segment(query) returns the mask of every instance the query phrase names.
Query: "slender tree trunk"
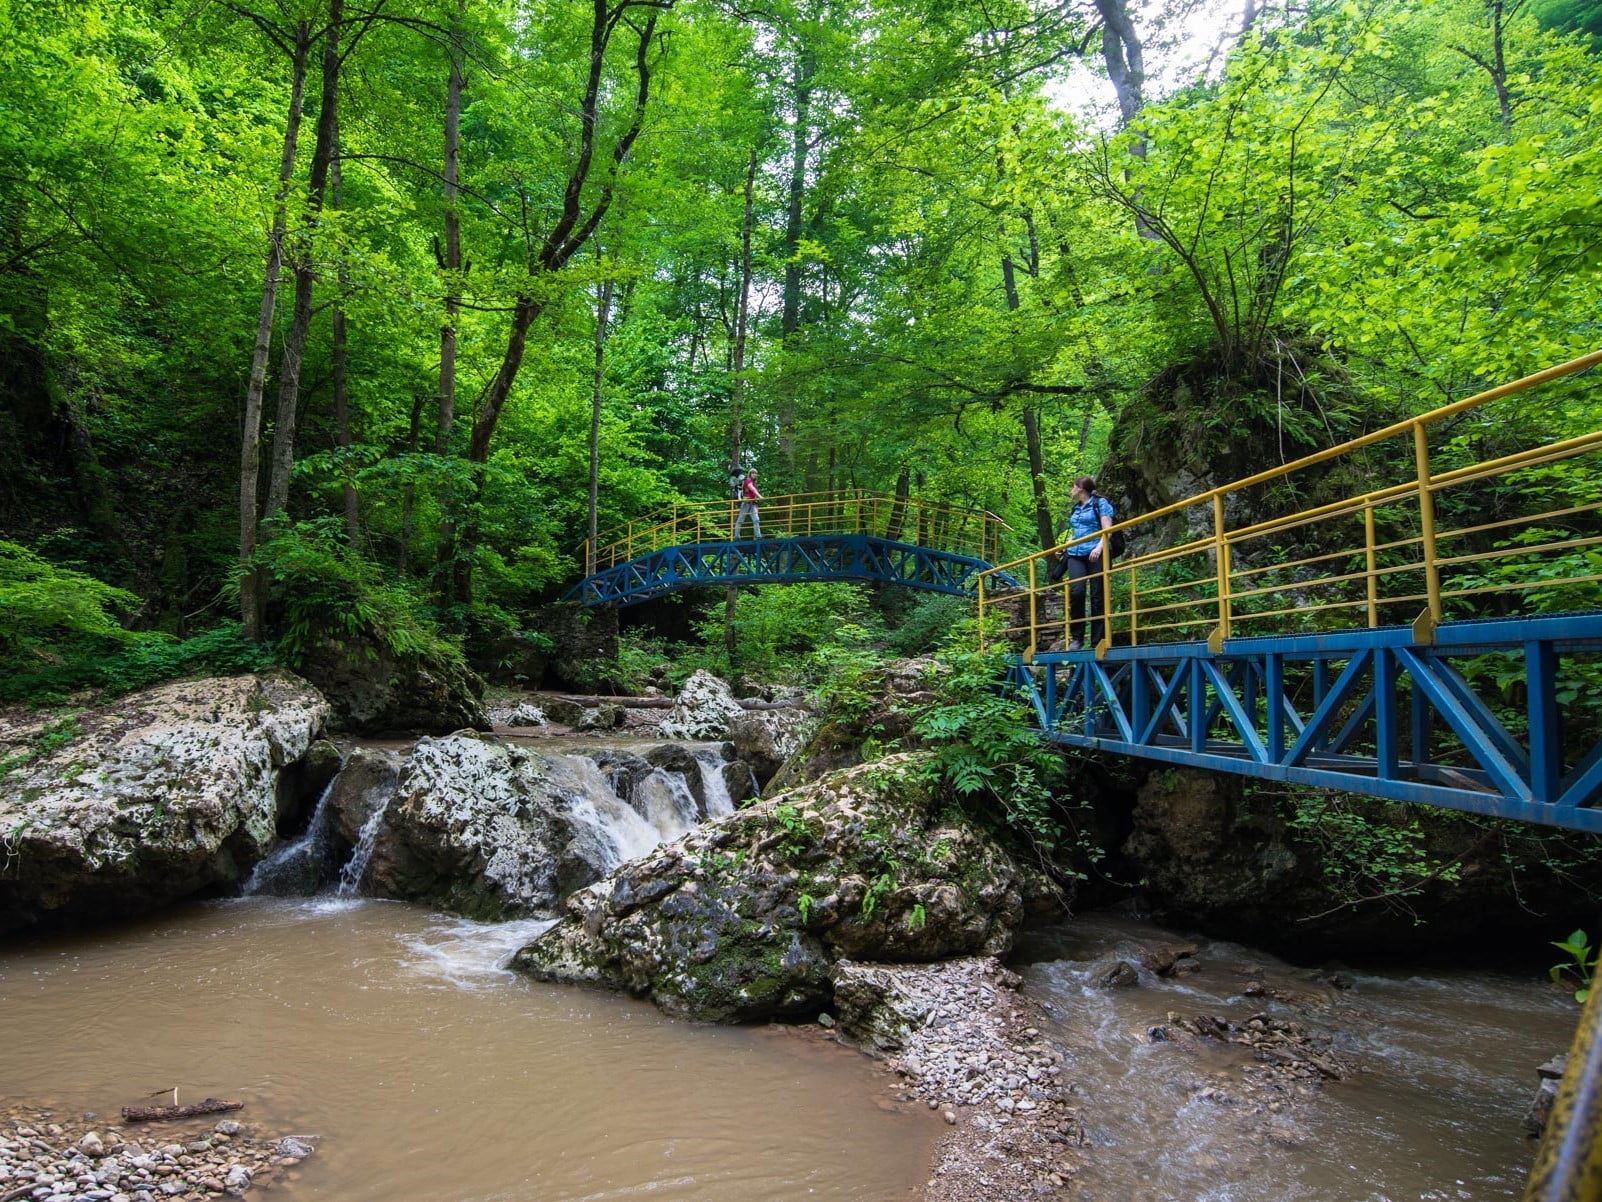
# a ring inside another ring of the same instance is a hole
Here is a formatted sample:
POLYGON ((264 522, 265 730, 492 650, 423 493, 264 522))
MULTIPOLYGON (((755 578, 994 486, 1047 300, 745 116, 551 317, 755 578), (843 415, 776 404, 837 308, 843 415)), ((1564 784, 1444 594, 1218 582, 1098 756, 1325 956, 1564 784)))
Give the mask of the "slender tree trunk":
POLYGON ((605 348, 613 291, 613 281, 607 277, 598 288, 596 324, 594 339, 593 381, 589 439, 588 547, 591 561, 586 570, 593 570, 593 558, 598 539, 599 472, 600 468, 599 440, 604 394, 604 370, 605 348))
MULTIPOLYGON (((332 313, 332 383, 334 404, 336 444, 347 453, 353 444, 348 391, 347 352, 347 326, 343 300, 349 291, 350 281, 348 266, 341 248, 338 269, 339 294, 332 313)), ((360 538, 359 498, 355 486, 348 479, 343 487, 344 516, 347 540, 355 548, 360 538)), ((330 187, 332 204, 336 211, 343 207, 342 171, 339 154, 339 138, 336 120, 333 159, 330 166, 330 187)))
MULTIPOLYGON (((753 146, 749 156, 744 192, 739 289, 736 306, 731 387, 731 414, 730 427, 731 465, 738 465, 741 453, 744 371, 752 273, 752 242, 754 222, 754 184, 758 163, 758 150, 753 146)), ((737 651, 735 623, 738 586, 731 585, 726 588, 725 605, 724 639, 726 652, 730 665, 734 664, 737 651)))
MULTIPOLYGON (((403 489, 400 543, 397 570, 402 577, 407 575, 415 498, 415 486, 409 481, 403 489)), ((407 446, 408 453, 415 456, 419 450, 423 409, 426 401, 421 392, 414 396, 409 422, 407 446)))
MULTIPOLYGON (((613 203, 616 174, 641 130, 650 95, 649 55, 661 9, 654 8, 638 27, 618 22, 608 0, 592 0, 590 65, 583 98, 578 108, 581 124, 579 152, 569 174, 559 214, 535 256, 529 272, 535 278, 554 276, 590 241, 613 203), (612 147, 612 171, 587 213, 584 208, 585 187, 592 173, 605 56, 610 37, 616 28, 628 28, 638 36, 633 67, 637 83, 631 122, 612 147)), ((459 499, 457 525, 441 532, 439 562, 450 567, 450 597, 460 605, 472 603, 472 561, 479 534, 475 510, 495 428, 520 372, 530 328, 548 302, 531 291, 515 299, 507 342, 500 367, 486 392, 471 431, 468 454, 470 473, 464 496, 459 499)), ((661 8, 671 7, 671 0, 665 0, 661 8)))
MULTIPOLYGON (((1046 475, 1038 411, 1032 403, 1025 403, 1022 412, 1022 423, 1025 434, 1038 539, 1042 551, 1056 544, 1055 528, 1046 485, 1046 475)), ((1020 307, 1020 298, 1017 286, 1015 266, 1010 254, 1004 253, 1002 257, 1002 270, 1005 294, 1009 312, 1016 312, 1020 307)), ((1005 238, 1006 233, 1004 223, 1000 234, 1005 238)))
POLYGON ((440 392, 435 450, 441 456, 448 452, 455 415, 457 324, 461 301, 459 273, 462 265, 458 201, 459 175, 460 119, 464 86, 464 54, 460 38, 466 0, 458 0, 453 28, 444 133, 443 187, 444 203, 444 251, 441 266, 446 275, 445 318, 440 334, 440 392))
POLYGON ((292 87, 269 241, 261 302, 245 403, 241 450, 240 491, 239 587, 242 623, 247 637, 258 639, 261 633, 261 590, 253 566, 258 533, 262 409, 267 364, 282 263, 287 217, 287 201, 294 170, 310 46, 310 28, 303 21, 296 27, 292 53, 292 87))
POLYGON ((272 517, 286 508, 294 453, 300 389, 300 373, 311 320, 316 272, 314 238, 333 155, 337 117, 338 80, 340 64, 340 40, 344 0, 329 0, 328 23, 324 44, 320 108, 312 161, 308 177, 306 225, 300 236, 295 263, 295 295, 290 327, 286 334, 280 364, 279 390, 268 491, 263 517, 272 517))
MULTIPOLYGON (((781 309, 781 342, 787 352, 794 348, 801 322, 802 270, 799 253, 804 226, 804 207, 811 136, 811 107, 816 61, 811 49, 804 45, 799 49, 793 82, 794 124, 791 137, 789 170, 786 185, 786 219, 784 241, 785 262, 781 309)), ((794 377, 791 373, 782 386, 779 431, 779 449, 790 478, 787 482, 795 486, 795 436, 797 417, 794 377)))

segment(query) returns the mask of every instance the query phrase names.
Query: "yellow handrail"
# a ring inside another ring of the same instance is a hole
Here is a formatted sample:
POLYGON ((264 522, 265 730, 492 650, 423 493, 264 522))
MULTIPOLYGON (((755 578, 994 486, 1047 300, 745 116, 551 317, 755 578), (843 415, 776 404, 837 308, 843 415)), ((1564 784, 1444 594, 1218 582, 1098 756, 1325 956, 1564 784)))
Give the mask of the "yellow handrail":
MULTIPOLYGON (((1113 640, 1204 639, 1215 645, 1242 633, 1286 633, 1285 617, 1302 613, 1300 628, 1321 626, 1320 614, 1361 612, 1354 625, 1412 624, 1417 640, 1431 642, 1434 629, 1464 597, 1496 598, 1500 605, 1554 586, 1593 584, 1602 574, 1595 548, 1602 543, 1602 487, 1590 490, 1596 501, 1554 498, 1566 502, 1534 512, 1478 514, 1472 523, 1444 527, 1465 489, 1494 479, 1512 482, 1497 495, 1504 505, 1530 493, 1515 473, 1589 456, 1602 481, 1602 429, 1463 464, 1464 450, 1442 439, 1432 446, 1431 434, 1456 429, 1448 420, 1602 365, 1599 351, 1225 485, 1197 494, 1111 527, 1142 549, 1106 566, 1096 586, 1103 594, 1104 635, 1096 649, 1100 655, 1113 640), (1226 524, 1244 492, 1382 444, 1392 444, 1409 471, 1395 482, 1297 511, 1251 519, 1232 529, 1226 524), (1519 545, 1490 545, 1489 538, 1560 521, 1569 528, 1519 545), (1188 532, 1172 546, 1150 546, 1151 536, 1171 527, 1183 518, 1188 532), (1495 563, 1501 579, 1470 581, 1445 577, 1495 563), (1284 552, 1271 540, 1292 535, 1311 543, 1284 552), (1562 571, 1551 571, 1554 555, 1574 558, 1562 571), (1360 536, 1347 519, 1361 518, 1360 536)), ((996 567, 982 581, 980 611, 988 629, 1029 652, 1067 645, 1069 595, 1066 585, 1041 585, 1047 558, 1101 538, 1099 531, 996 567), (1036 597, 1061 593, 1047 606, 1036 597)), ((1519 428, 1510 418, 1496 427, 1503 436, 1519 428)))
MULTIPOLYGON (((867 534, 991 562, 998 555, 1003 532, 1011 529, 999 517, 987 511, 927 499, 849 490, 769 496, 757 503, 764 538, 806 538, 850 534, 867 534)), ((729 498, 714 501, 670 503, 605 533, 592 543, 587 539, 580 554, 589 575, 665 547, 732 540, 741 501, 729 498)), ((741 530, 741 538, 754 537, 749 524, 741 530)))

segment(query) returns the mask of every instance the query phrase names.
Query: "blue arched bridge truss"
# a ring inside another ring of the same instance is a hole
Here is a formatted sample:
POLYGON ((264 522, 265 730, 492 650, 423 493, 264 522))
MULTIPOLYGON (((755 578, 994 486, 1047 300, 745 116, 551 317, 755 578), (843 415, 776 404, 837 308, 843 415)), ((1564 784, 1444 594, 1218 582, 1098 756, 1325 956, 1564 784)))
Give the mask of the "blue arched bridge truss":
MULTIPOLYGON (((588 606, 634 604, 691 586, 822 581, 845 581, 898 584, 911 588, 960 596, 974 596, 980 574, 993 571, 991 564, 974 557, 862 533, 783 538, 709 541, 659 548, 588 575, 566 595, 588 606)), ((1000 578, 1017 585, 1009 575, 1000 578)))

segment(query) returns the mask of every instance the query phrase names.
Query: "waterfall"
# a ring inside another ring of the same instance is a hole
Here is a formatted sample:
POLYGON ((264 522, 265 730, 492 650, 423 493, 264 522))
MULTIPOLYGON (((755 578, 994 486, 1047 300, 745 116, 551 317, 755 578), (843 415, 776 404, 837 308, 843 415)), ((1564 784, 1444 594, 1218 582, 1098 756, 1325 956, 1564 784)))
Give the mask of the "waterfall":
POLYGON ((338 775, 323 788, 305 832, 298 838, 278 848, 257 864, 242 888, 242 895, 308 896, 316 892, 326 871, 331 833, 327 814, 328 802, 338 775))
POLYGON ((658 827, 641 816, 616 793, 595 761, 583 755, 554 754, 549 757, 552 764, 565 769, 569 776, 564 794, 576 833, 581 838, 587 837, 597 861, 608 872, 620 863, 646 855, 667 837, 658 827))
POLYGON ((724 762, 719 751, 697 748, 694 753, 703 784, 706 816, 710 819, 733 813, 735 808, 724 774, 724 762))
POLYGON ((386 809, 384 799, 380 798, 360 829, 356 845, 349 860, 341 870, 335 893, 341 897, 355 897, 372 856, 378 835, 383 827, 386 809))
POLYGON ((695 798, 685 778, 679 773, 656 768, 636 786, 636 800, 644 808, 646 817, 657 833, 660 841, 670 841, 686 833, 701 820, 695 798))

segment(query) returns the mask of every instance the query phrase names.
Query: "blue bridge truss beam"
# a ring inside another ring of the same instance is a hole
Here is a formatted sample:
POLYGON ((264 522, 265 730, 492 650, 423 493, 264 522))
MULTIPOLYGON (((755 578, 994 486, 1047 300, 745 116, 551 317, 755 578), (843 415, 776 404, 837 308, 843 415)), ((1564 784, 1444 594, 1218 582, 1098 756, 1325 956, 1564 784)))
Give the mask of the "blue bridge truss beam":
MULTIPOLYGON (((1602 653, 1602 612, 1442 624, 1430 645, 1415 644, 1407 627, 1227 641, 1216 656, 1202 642, 1109 648, 1099 661, 1090 651, 1040 653, 1014 661, 1010 679, 1022 690, 1047 738, 1058 745, 1115 753, 1271 780, 1342 790, 1602 834, 1602 743, 1578 747, 1563 714, 1578 681, 1562 673, 1563 663, 1602 653), (1526 687, 1520 714, 1506 723, 1481 692, 1482 680, 1497 688, 1514 668, 1526 687)), ((1568 723, 1574 732, 1594 724, 1568 723)))
MULTIPOLYGON (((736 540, 679 545, 660 549, 583 578, 566 596, 589 606, 634 604, 688 587, 828 580, 899 584, 910 588, 962 596, 975 595, 980 574, 992 568, 984 560, 863 534, 784 539, 736 540)), ((1009 578, 1003 582, 1017 588, 1009 578)))

